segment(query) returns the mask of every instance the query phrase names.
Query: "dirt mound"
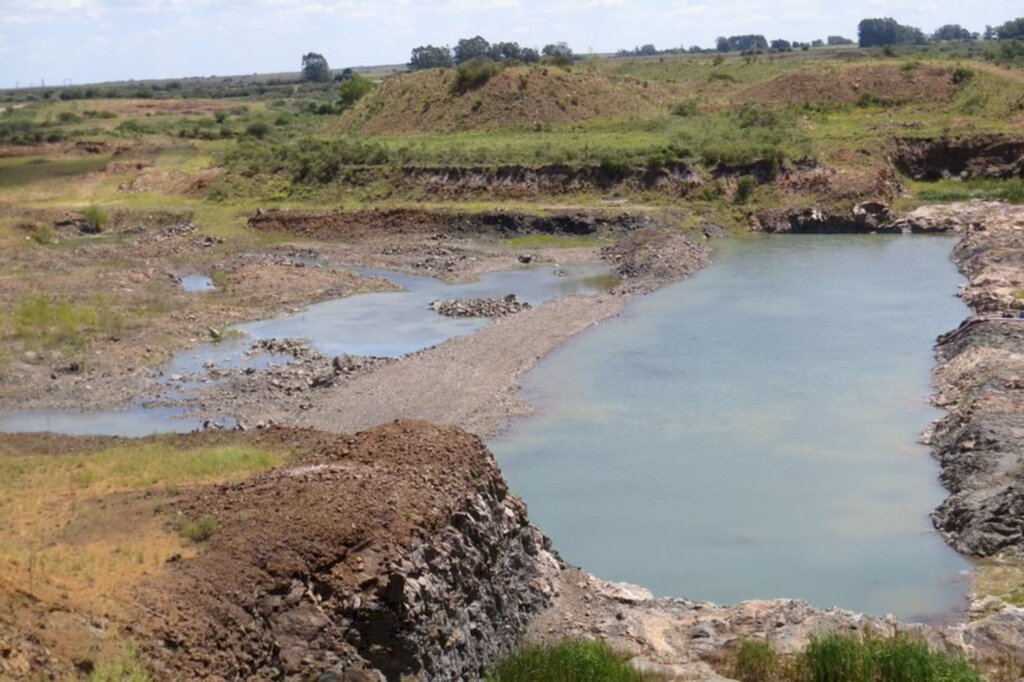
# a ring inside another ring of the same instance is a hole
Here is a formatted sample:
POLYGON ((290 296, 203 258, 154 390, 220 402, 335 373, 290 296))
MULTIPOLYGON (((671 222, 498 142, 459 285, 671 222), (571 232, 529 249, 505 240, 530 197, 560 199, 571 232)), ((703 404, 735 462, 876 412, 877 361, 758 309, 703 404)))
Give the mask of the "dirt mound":
POLYGON ((582 69, 567 70, 551 67, 507 68, 480 87, 457 95, 452 89, 456 76, 455 70, 434 70, 396 75, 384 81, 379 88, 342 117, 339 129, 357 130, 369 134, 383 134, 436 132, 441 133, 500 128, 574 124, 596 119, 618 119, 662 113, 673 98, 669 87, 632 77, 618 77, 582 69))
POLYGON ((710 250, 706 245, 696 242, 685 232, 661 227, 646 227, 628 233, 615 243, 602 251, 602 257, 614 267, 615 273, 624 281, 619 290, 631 293, 641 293, 652 290, 665 283, 686 278, 710 263, 710 250))
POLYGON ((1004 136, 980 136, 961 139, 904 139, 897 141, 894 163, 900 171, 918 180, 932 181, 947 177, 1006 179, 1024 176, 1024 138, 1004 136))
POLYGON ((842 106, 860 102, 893 104, 926 103, 932 104, 950 101, 956 89, 951 66, 917 65, 911 68, 895 64, 864 66, 820 66, 781 75, 771 80, 755 84, 739 92, 734 99, 735 103, 751 102, 785 106, 842 106))
POLYGON ((140 626, 148 635, 147 651, 162 678, 294 679, 338 679, 349 670, 379 670, 389 680, 408 674, 427 679, 479 677, 486 665, 513 647, 528 618, 548 604, 550 598, 537 561, 554 562, 544 537, 528 523, 523 503, 510 495, 494 460, 478 438, 457 429, 418 422, 397 422, 350 437, 270 428, 263 437, 310 452, 288 466, 239 483, 202 488, 175 509, 184 518, 207 519, 215 528, 207 551, 192 560, 177 562, 142 594, 149 617, 140 626))

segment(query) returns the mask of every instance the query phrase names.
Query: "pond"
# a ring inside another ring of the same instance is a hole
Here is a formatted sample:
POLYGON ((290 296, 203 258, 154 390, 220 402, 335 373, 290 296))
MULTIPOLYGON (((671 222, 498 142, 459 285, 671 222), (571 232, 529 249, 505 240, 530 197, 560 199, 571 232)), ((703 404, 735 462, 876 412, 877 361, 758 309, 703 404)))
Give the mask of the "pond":
POLYGON ((517 424, 491 445, 513 489, 528 502, 531 519, 550 535, 563 557, 603 578, 640 584, 660 595, 677 595, 726 603, 753 598, 788 597, 906 619, 939 619, 965 608, 967 562, 942 542, 927 515, 943 498, 936 466, 918 436, 941 413, 928 405, 934 339, 966 317, 967 309, 954 295, 961 278, 948 258, 953 240, 935 237, 865 236, 780 236, 742 238, 722 243, 713 265, 693 278, 634 301, 620 318, 601 324, 551 355, 525 378, 526 397, 540 408, 538 416, 517 424))

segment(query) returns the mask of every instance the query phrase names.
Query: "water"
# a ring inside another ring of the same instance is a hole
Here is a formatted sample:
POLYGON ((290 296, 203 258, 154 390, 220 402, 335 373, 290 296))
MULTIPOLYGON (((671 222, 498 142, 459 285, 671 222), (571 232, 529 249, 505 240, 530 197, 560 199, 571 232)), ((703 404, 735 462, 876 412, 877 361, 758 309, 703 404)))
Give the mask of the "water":
POLYGON ((183 290, 190 293, 201 293, 214 290, 215 286, 211 278, 201 275, 194 274, 185 276, 181 278, 181 285, 183 290))
POLYGON ((714 265, 694 278, 634 302, 623 316, 600 325, 550 356, 526 378, 527 397, 543 407, 539 416, 521 423, 492 445, 514 491, 526 499, 532 519, 550 535, 563 557, 603 578, 640 584, 660 595, 676 595, 728 603, 750 598, 796 597, 820 607, 835 606, 910 619, 938 618, 964 608, 968 564, 934 533, 927 515, 944 497, 929 450, 916 443, 922 430, 941 413, 927 405, 934 338, 959 323, 968 311, 953 295, 961 279, 948 259, 952 242, 943 238, 868 236, 784 236, 735 240, 723 246, 714 265))
MULTIPOLYGON (((426 308, 434 299, 494 297, 514 293, 520 299, 535 305, 564 295, 592 293, 609 289, 615 282, 604 265, 575 265, 558 268, 547 266, 487 274, 474 283, 451 285, 435 279, 377 270, 364 271, 392 280, 404 287, 404 291, 361 294, 316 304, 299 313, 285 317, 235 326, 229 329, 243 335, 226 334, 220 343, 211 343, 178 355, 162 367, 165 401, 191 398, 200 387, 211 384, 188 379, 202 372, 207 362, 227 369, 264 368, 273 363, 284 364, 291 358, 271 354, 247 355, 254 340, 276 338, 303 338, 326 355, 350 354, 392 357, 414 352, 476 330, 488 323, 485 319, 450 319, 426 308), (169 383, 170 376, 183 378, 169 383)), ((188 417, 186 408, 152 408, 139 403, 126 409, 98 412, 23 411, 0 415, 0 432, 46 431, 77 435, 143 436, 161 432, 187 432, 200 427, 202 422, 188 417)), ((182 278, 183 287, 198 286, 198 275, 182 278)), ((232 420, 219 420, 230 425, 232 420)))

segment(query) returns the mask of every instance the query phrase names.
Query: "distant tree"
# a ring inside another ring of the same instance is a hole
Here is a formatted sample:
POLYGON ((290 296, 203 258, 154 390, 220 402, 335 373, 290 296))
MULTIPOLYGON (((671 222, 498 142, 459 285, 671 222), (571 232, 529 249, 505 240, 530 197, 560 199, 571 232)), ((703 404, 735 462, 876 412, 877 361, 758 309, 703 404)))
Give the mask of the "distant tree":
POLYGON ((851 39, 836 35, 837 36, 827 36, 827 44, 830 46, 836 46, 851 45, 855 44, 855 41, 851 39))
POLYGON ((688 53, 695 54, 699 54, 703 52, 703 48, 698 45, 691 45, 687 50, 688 53))
POLYGON ((340 86, 339 91, 339 103, 343 109, 352 105, 372 90, 373 86, 370 80, 354 72, 353 75, 340 86))
POLYGON ((637 49, 637 54, 643 56, 652 56, 657 54, 658 52, 654 44, 645 44, 637 49))
POLYGON ((537 49, 527 47, 522 49, 520 55, 520 61, 526 64, 531 64, 538 63, 542 57, 537 49))
POLYGON ((573 57, 573 51, 566 42, 560 42, 546 45, 542 50, 542 54, 546 57, 560 59, 566 59, 571 60, 573 57))
POLYGON ((771 40, 770 49, 774 51, 781 52, 791 51, 793 49, 793 45, 790 41, 782 39, 771 40))
POLYGON ((302 76, 304 80, 314 82, 326 82, 330 80, 330 69, 327 61, 322 54, 310 52, 302 56, 302 76))
POLYGON ((1007 22, 1003 24, 996 29, 996 35, 999 40, 1024 40, 1024 16, 1007 22))
POLYGON ((723 36, 721 36, 716 39, 716 50, 720 52, 728 52, 730 49, 729 39, 723 36))
POLYGON ((997 33, 995 28, 989 25, 986 25, 983 35, 983 40, 988 41, 995 40, 997 37, 997 33))
POLYGON ((926 42, 926 38, 921 30, 914 27, 902 25, 891 18, 874 18, 862 20, 858 27, 859 47, 887 46, 901 44, 922 44, 926 42))
POLYGON ((491 45, 488 53, 491 59, 495 61, 522 60, 522 55, 523 51, 519 44, 515 42, 500 42, 491 45))
POLYGON ((418 70, 436 68, 449 68, 455 65, 451 49, 447 46, 440 46, 426 45, 413 48, 410 61, 408 65, 411 70, 418 70))
POLYGON ((953 41, 972 40, 974 36, 970 31, 957 24, 948 24, 939 28, 932 34, 931 39, 935 41, 953 41))
POLYGON ((352 78, 355 74, 354 70, 350 67, 347 67, 341 71, 341 73, 334 75, 334 82, 344 82, 352 78))
POLYGON ((823 47, 825 44, 824 40, 818 39, 814 39, 811 43, 811 47, 823 47))
POLYGON ((482 59, 488 57, 490 46, 489 42, 480 35, 466 39, 460 39, 454 50, 454 60, 457 65, 473 59, 482 59))
POLYGON ((765 50, 769 49, 769 44, 763 35, 755 34, 746 34, 748 35, 731 36, 727 38, 719 38, 717 42, 717 49, 722 52, 733 51, 738 51, 742 52, 747 51, 765 50))

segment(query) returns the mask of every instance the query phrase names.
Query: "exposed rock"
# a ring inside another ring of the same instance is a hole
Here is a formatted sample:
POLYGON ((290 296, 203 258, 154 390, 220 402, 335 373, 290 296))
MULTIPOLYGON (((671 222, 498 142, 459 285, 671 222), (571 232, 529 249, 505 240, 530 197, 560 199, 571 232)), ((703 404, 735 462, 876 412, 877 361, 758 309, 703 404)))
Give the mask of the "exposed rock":
POLYGON ((478 317, 502 317, 531 309, 530 303, 518 301, 514 293, 501 298, 435 300, 429 304, 428 308, 444 316, 461 318, 478 317))
POLYGON ((602 257, 613 266, 615 274, 623 280, 619 292, 641 293, 653 290, 663 284, 685 278, 710 263, 710 250, 705 244, 696 242, 684 231, 661 227, 646 227, 627 233, 612 245, 602 250, 602 257))

